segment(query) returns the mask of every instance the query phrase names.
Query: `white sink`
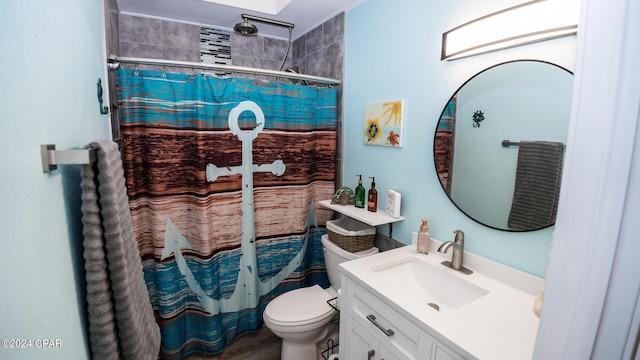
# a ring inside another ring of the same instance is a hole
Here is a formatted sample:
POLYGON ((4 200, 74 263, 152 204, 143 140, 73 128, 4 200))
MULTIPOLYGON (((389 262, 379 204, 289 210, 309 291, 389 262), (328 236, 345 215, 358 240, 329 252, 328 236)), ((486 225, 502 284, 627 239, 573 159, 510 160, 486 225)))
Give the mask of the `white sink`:
POLYGON ((488 294, 489 291, 461 278, 458 274, 454 274, 452 269, 442 266, 437 267, 419 260, 414 257, 408 257, 375 266, 370 269, 375 273, 377 282, 380 287, 402 296, 418 297, 424 300, 424 305, 429 306, 440 312, 456 310, 488 294))

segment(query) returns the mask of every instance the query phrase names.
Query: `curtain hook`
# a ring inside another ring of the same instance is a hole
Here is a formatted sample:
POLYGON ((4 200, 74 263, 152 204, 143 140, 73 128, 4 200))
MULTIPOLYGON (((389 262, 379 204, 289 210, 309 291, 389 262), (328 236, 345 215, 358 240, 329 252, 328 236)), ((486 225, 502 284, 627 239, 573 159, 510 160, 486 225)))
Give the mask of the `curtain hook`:
POLYGON ((137 63, 134 67, 134 75, 137 76, 139 75, 138 68, 138 66, 137 63))
POLYGON ((99 108, 100 114, 108 114, 109 112, 109 107, 107 106, 103 106, 103 90, 102 85, 101 78, 99 78, 97 84, 97 96, 99 103, 99 108))

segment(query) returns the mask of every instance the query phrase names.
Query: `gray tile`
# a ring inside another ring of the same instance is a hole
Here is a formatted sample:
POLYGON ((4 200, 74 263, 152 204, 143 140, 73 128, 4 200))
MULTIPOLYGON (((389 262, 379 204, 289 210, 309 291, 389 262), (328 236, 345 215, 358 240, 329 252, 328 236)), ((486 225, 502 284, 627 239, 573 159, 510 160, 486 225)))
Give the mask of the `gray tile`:
POLYGON ((286 62, 285 60, 285 64, 283 66, 282 71, 284 71, 288 68, 292 67, 294 64, 292 62, 290 57, 289 56, 286 62))
POLYGON ((258 57, 245 56, 237 55, 239 56, 232 57, 232 61, 233 65, 237 66, 252 67, 262 68, 262 59, 258 57))
POLYGON ((148 18, 121 14, 119 17, 119 27, 120 41, 145 44, 156 45, 160 46, 162 43, 162 21, 157 19, 148 18))
POLYGON ((299 58, 303 58, 306 55, 305 50, 305 36, 301 36, 300 38, 296 39, 293 43, 292 47, 292 51, 293 59, 297 61, 299 58))
POLYGON ((286 52, 288 41, 284 40, 265 37, 264 40, 264 48, 262 58, 270 60, 277 60, 281 62, 286 52))
MULTIPOLYGON (((236 56, 231 58, 233 62, 232 65, 237 66, 250 67, 259 68, 263 68, 262 63, 262 59, 254 57, 244 56, 236 56)), ((246 74, 238 73, 231 75, 237 78, 254 79, 257 77, 252 74, 246 74)))
POLYGON ((132 42, 120 41, 120 56, 131 57, 153 58, 158 59, 162 59, 162 50, 161 46, 157 45, 152 45, 132 42))
POLYGON ((252 37, 246 37, 231 33, 231 47, 232 59, 236 56, 262 57, 264 45, 264 38, 260 36, 252 37))
POLYGON ((342 46, 341 43, 334 43, 326 48, 324 52, 324 66, 322 70, 323 75, 331 78, 342 79, 343 69, 343 63, 344 59, 342 46))
MULTIPOLYGON (((266 59, 262 59, 262 69, 275 70, 279 70, 280 64, 281 64, 281 60, 274 60, 266 59)), ((283 69, 285 69, 284 66, 283 69)))
POLYGON ((199 49, 200 45, 200 26, 170 21, 162 21, 162 43, 163 47, 169 47, 181 49, 199 49))
POLYGON ((308 55, 319 50, 323 47, 322 32, 322 25, 310 31, 305 35, 305 56, 310 56, 308 55))
POLYGON ((106 17, 105 24, 107 54, 110 55, 112 54, 117 55, 119 54, 119 34, 118 15, 117 6, 114 0, 104 0, 105 6, 105 13, 106 17))
POLYGON ((322 49, 317 51, 309 54, 305 57, 305 73, 310 75, 323 76, 324 72, 324 59, 322 49))
POLYGON ((344 13, 340 13, 334 17, 323 24, 323 43, 325 47, 331 44, 338 43, 343 41, 344 33, 344 26, 345 18, 344 13))
MULTIPOLYGON (((125 42, 120 41, 120 51, 119 56, 128 57, 136 57, 145 58, 162 59, 162 49, 160 46, 144 44, 125 42)), ((125 67, 122 63, 123 68, 131 69, 136 68, 142 70, 152 70, 161 71, 162 67, 158 66, 148 65, 139 65, 127 64, 125 67)))
POLYGON ((170 60, 174 60, 196 62, 200 62, 200 54, 199 50, 188 49, 168 47, 164 46, 162 50, 163 50, 163 59, 170 60))

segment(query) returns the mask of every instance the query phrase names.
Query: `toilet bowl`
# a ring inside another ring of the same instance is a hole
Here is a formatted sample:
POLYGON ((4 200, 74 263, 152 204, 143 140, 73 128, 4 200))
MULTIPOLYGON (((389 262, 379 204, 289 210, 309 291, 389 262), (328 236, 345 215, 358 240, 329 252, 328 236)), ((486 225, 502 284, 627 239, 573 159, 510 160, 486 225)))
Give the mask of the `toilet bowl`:
POLYGON ((331 320, 337 313, 326 301, 337 297, 340 284, 340 276, 338 264, 342 262, 374 254, 380 251, 375 247, 355 253, 348 252, 329 240, 326 234, 321 239, 323 246, 326 269, 331 287, 324 289, 317 285, 293 290, 279 295, 268 304, 263 314, 265 325, 276 335, 282 339, 281 360, 319 359, 319 352, 316 345, 325 338, 329 331, 329 324, 331 320))

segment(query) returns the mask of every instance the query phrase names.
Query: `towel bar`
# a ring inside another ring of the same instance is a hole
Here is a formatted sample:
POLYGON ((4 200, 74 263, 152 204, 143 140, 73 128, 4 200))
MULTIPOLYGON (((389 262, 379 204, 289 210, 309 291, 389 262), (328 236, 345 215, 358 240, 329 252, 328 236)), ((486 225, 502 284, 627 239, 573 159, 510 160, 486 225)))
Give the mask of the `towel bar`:
MULTIPOLYGON (((503 147, 515 146, 519 146, 520 144, 520 142, 515 142, 508 140, 502 140, 502 143, 501 143, 503 147)), ((566 145, 563 144, 563 150, 566 145)))
POLYGON ((513 142, 509 140, 502 140, 502 145, 503 147, 514 146, 518 146, 521 144, 518 142, 513 142))
POLYGON ((53 170, 57 169, 57 165, 89 164, 95 162, 97 158, 96 154, 96 150, 56 150, 54 144, 45 144, 41 146, 41 156, 43 173, 47 173, 53 170))

